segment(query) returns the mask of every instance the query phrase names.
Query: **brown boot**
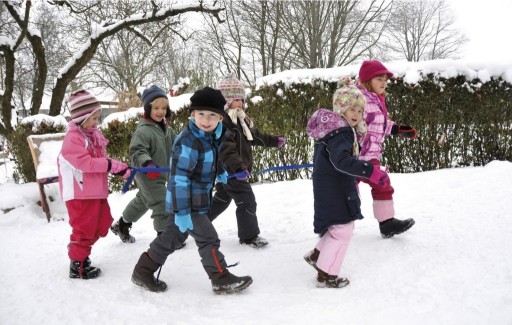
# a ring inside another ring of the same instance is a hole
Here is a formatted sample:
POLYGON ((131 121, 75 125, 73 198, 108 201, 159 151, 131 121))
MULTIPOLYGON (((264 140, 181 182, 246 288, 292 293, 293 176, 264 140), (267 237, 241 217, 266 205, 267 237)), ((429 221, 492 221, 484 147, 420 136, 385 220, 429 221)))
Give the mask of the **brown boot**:
POLYGON ((349 284, 349 280, 346 278, 339 277, 335 275, 330 275, 325 272, 321 270, 318 271, 317 282, 317 286, 319 287, 332 288, 341 288, 346 286, 349 284))
POLYGON ((308 264, 312 266, 318 271, 321 271, 317 268, 316 264, 319 257, 320 251, 315 248, 313 249, 315 250, 310 251, 304 255, 304 259, 308 264))
POLYGON ((140 257, 138 262, 135 267, 132 274, 132 282, 137 285, 141 286, 150 291, 155 292, 163 292, 167 290, 167 285, 165 282, 161 281, 154 277, 154 273, 162 266, 155 262, 150 258, 147 252, 144 252, 140 257))

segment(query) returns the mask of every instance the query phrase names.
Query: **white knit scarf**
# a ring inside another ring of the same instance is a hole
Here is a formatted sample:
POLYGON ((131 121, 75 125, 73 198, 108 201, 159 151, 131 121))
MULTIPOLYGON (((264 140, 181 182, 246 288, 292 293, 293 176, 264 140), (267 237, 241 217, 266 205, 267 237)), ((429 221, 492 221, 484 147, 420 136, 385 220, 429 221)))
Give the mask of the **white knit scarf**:
POLYGON ((253 141, 253 138, 250 130, 245 121, 246 117, 246 115, 243 109, 241 108, 237 108, 235 109, 228 109, 227 112, 228 115, 231 119, 234 124, 237 124, 239 120, 240 122, 240 126, 241 126, 244 133, 244 134, 249 141, 253 141))

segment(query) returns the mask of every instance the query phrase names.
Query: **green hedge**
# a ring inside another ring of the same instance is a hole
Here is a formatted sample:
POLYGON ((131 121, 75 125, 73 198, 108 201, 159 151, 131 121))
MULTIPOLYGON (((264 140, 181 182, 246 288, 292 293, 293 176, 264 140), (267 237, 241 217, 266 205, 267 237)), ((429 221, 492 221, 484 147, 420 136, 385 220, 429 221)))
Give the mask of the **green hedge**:
MULTIPOLYGON (((494 79, 483 84, 477 79, 468 82, 463 76, 447 79, 432 74, 423 77, 422 81, 414 85, 406 84, 399 78, 390 80, 387 102, 390 117, 396 122, 413 126, 418 130, 418 138, 413 141, 391 136, 386 139, 383 161, 392 172, 405 173, 466 166, 482 166, 493 160, 512 160, 512 99, 511 84, 501 79, 494 79)), ((248 114, 255 122, 255 126, 261 131, 287 137, 286 146, 282 149, 254 147, 254 172, 274 166, 311 163, 313 143, 306 134, 305 127, 309 118, 315 110, 321 107, 329 108, 336 83, 317 80, 310 84, 296 84, 286 87, 281 83, 254 90, 250 98, 261 98, 254 102, 247 100, 248 114)), ((35 133, 30 125, 20 125, 11 138, 14 145, 9 148, 14 155, 19 179, 29 182, 36 180, 26 138, 30 134, 38 134, 62 132, 62 129, 49 127, 43 123, 35 133)), ((128 147, 139 118, 132 118, 125 122, 113 121, 102 131, 109 140, 108 155, 116 159, 129 162, 128 147)), ((300 169, 253 175, 251 181, 264 180, 277 181, 311 177, 311 169, 300 169)), ((184 108, 170 117, 169 123, 176 133, 180 132, 186 124, 189 116, 188 109, 184 108)), ((119 191, 125 181, 115 176, 110 183, 111 191, 119 191)))
MULTIPOLYGON (((387 106, 391 118, 398 123, 410 125, 418 129, 418 138, 412 141, 392 136, 386 138, 383 163, 390 167, 391 172, 414 172, 465 166, 482 166, 493 160, 512 160, 512 100, 511 85, 501 79, 494 79, 483 84, 477 79, 468 82, 463 76, 447 79, 432 74, 426 76, 416 85, 405 84, 401 78, 392 79, 388 88, 387 106)), ((287 87, 281 83, 265 87, 253 92, 252 97, 261 95, 262 99, 255 104, 248 103, 249 115, 256 120, 257 127, 264 131, 286 135, 287 143, 283 152, 272 152, 267 150, 255 150, 255 171, 266 167, 311 162, 312 143, 305 133, 305 128, 308 119, 318 107, 332 108, 331 100, 336 84, 317 80, 312 84, 293 84, 287 87)), ((257 178, 273 180, 307 178, 311 174, 306 170, 264 174, 257 178)))

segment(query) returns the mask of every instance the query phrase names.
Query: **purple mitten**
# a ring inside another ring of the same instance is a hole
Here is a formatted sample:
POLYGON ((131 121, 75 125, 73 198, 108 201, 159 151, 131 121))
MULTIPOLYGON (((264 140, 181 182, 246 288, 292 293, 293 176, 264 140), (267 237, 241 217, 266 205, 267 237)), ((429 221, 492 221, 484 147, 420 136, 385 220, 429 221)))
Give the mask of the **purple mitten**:
POLYGON ((381 187, 388 187, 390 184, 390 180, 388 174, 384 171, 379 168, 374 166, 373 172, 372 173, 369 179, 370 182, 377 185, 381 187))
POLYGON ((236 178, 241 181, 245 181, 250 177, 250 173, 245 169, 244 170, 238 173, 237 174, 236 178))
POLYGON ((277 147, 280 148, 281 148, 285 145, 286 141, 287 140, 283 137, 281 136, 279 137, 278 138, 277 147))

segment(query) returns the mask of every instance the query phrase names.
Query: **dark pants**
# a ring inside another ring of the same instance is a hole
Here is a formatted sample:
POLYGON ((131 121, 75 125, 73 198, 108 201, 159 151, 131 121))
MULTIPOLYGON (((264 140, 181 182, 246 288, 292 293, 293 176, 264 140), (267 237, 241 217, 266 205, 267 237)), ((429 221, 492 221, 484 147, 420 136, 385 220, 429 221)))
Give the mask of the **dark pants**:
MULTIPOLYGON (((195 240, 201 260, 203 266, 210 278, 218 277, 227 267, 223 254, 219 251, 220 243, 217 233, 211 222, 205 214, 192 214, 191 218, 193 226, 193 230, 187 231, 195 240)), ((176 247, 181 244, 184 234, 180 232, 174 223, 174 215, 171 214, 168 224, 164 231, 151 242, 148 253, 153 261, 161 265, 164 264, 168 256, 174 252, 176 247)))
POLYGON ((257 203, 251 186, 248 181, 240 181, 235 178, 229 179, 227 184, 219 183, 221 182, 216 183, 216 192, 213 198, 210 212, 208 216, 211 221, 215 220, 220 214, 228 208, 228 207, 233 199, 237 207, 236 212, 238 231, 238 237, 243 240, 251 239, 260 234, 256 212, 257 203))

